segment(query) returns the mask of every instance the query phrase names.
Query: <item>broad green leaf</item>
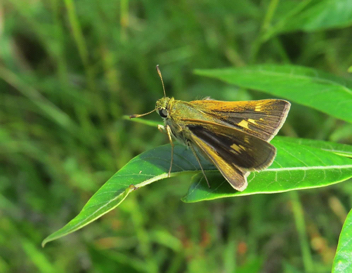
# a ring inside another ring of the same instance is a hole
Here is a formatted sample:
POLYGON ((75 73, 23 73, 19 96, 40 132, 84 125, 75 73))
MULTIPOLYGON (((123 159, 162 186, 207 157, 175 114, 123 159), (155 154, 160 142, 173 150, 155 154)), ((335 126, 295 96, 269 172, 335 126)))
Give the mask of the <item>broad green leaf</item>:
MULTIPOLYGON (((258 173, 252 173, 249 177, 249 187, 242 193, 236 192, 222 177, 212 164, 200 156, 202 166, 206 172, 211 185, 210 190, 205 183, 196 183, 192 185, 188 193, 183 200, 187 202, 191 202, 233 196, 260 193, 269 193, 324 186, 345 180, 352 176, 352 160, 318 149, 293 143, 282 138, 276 138, 272 143, 278 148, 278 154, 273 164, 268 170, 258 173)), ((71 233, 87 225, 116 207, 134 190, 167 177, 170 161, 170 145, 164 145, 141 154, 133 159, 106 182, 92 197, 77 216, 61 229, 52 234, 43 241, 43 245, 51 241, 71 233)), ((174 162, 171 177, 187 173, 200 174, 200 167, 193 154, 184 145, 176 144, 174 152, 174 162)))
POLYGON ((332 272, 340 273, 351 272, 352 270, 352 258, 351 260, 352 254, 352 210, 351 210, 348 215, 346 219, 341 232, 340 235, 339 241, 333 265, 332 272))
MULTIPOLYGON (((169 144, 145 152, 135 157, 107 181, 92 197, 83 208, 81 212, 72 220, 62 228, 49 236, 43 241, 42 245, 71 233, 87 225, 118 206, 132 191, 157 181, 168 177, 168 171, 170 166, 171 150, 169 144)), ((174 151, 174 161, 171 176, 174 176, 185 173, 198 173, 200 169, 199 165, 194 156, 185 146, 176 143, 174 151)), ((216 169, 211 163, 201 158, 201 163, 204 169, 216 171, 216 169)))
POLYGON ((242 192, 238 192, 234 191, 226 180, 219 176, 211 180, 211 188, 208 187, 201 176, 195 177, 194 181, 186 195, 182 200, 186 202, 195 202, 227 197, 249 195, 263 193, 271 193, 284 192, 293 190, 313 188, 326 186, 347 180, 352 177, 352 159, 342 157, 332 153, 315 148, 284 141, 284 138, 276 138, 271 142, 277 149, 277 155, 272 165, 266 170, 259 172, 252 172, 248 178, 248 188, 242 192))
POLYGON ((283 137, 276 137, 276 139, 279 139, 286 142, 289 142, 312 147, 331 152, 341 156, 352 157, 352 146, 350 145, 343 144, 325 141, 308 139, 299 138, 283 137))
POLYGON ((315 0, 309 1, 309 0, 297 2, 298 1, 283 1, 282 5, 286 11, 280 14, 280 6, 278 12, 279 13, 276 24, 274 24, 272 32, 286 32, 298 30, 309 32, 333 28, 340 28, 352 25, 352 6, 350 0, 315 0))
POLYGON ((215 78, 246 88, 256 89, 270 94, 276 96, 288 99, 289 101, 294 102, 319 110, 332 116, 352 123, 352 113, 351 109, 352 101, 352 81, 341 78, 313 69, 304 67, 288 65, 281 66, 279 65, 259 65, 248 67, 205 70, 195 70, 196 74, 215 78))

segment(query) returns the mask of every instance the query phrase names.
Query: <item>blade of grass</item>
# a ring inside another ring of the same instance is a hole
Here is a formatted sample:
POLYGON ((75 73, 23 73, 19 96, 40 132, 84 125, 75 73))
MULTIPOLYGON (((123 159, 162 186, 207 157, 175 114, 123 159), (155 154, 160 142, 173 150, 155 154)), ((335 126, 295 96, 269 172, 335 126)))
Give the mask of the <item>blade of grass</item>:
POLYGON ((26 97, 33 103, 47 116, 62 127, 68 131, 73 132, 77 131, 77 126, 66 113, 61 110, 55 105, 50 101, 40 94, 40 92, 26 83, 21 80, 18 76, 9 70, 5 68, 0 66, 0 78, 1 78, 10 85, 15 88, 23 95, 26 97))
POLYGON ((303 262, 305 270, 305 272, 316 272, 314 269, 314 265, 309 245, 309 243, 306 231, 305 224, 304 215, 302 205, 300 201, 298 193, 296 191, 292 191, 291 193, 290 191, 290 196, 292 207, 293 214, 298 234, 300 246, 302 254, 303 262))

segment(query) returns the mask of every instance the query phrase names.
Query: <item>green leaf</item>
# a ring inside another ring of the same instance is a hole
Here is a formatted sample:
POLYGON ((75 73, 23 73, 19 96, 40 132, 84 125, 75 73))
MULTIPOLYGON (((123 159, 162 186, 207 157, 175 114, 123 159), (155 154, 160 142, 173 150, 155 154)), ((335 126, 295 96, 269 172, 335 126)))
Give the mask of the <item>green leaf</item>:
POLYGON ((332 269, 332 272, 341 273, 347 272, 351 272, 352 268, 352 258, 351 260, 352 254, 352 210, 351 210, 348 215, 346 219, 341 232, 337 249, 332 269))
POLYGON ((103 215, 107 213, 119 205, 128 195, 128 194, 134 190, 134 186, 117 187, 113 187, 109 189, 109 182, 113 177, 87 202, 78 216, 77 216, 61 229, 53 233, 43 240, 42 245, 44 247, 46 243, 57 239, 67 235, 85 226, 94 221, 103 215), (107 199, 103 196, 105 193, 108 197, 107 199))
MULTIPOLYGON (((45 239, 42 243, 43 247, 46 243, 67 235, 87 225, 118 206, 132 191, 157 181, 168 177, 168 172, 170 165, 171 149, 169 144, 145 152, 135 157, 107 181, 90 199, 79 214, 65 226, 52 234, 45 239)), ((174 161, 171 176, 174 176, 187 173, 198 173, 200 169, 199 165, 194 156, 186 147, 180 144, 176 144, 174 151, 174 161)), ((202 166, 207 170, 211 170, 215 171, 217 169, 211 163, 200 157, 202 166)))
POLYGON ((318 110, 345 121, 352 122, 352 113, 351 109, 352 101, 352 81, 341 78, 313 69, 304 67, 288 65, 281 66, 277 65, 258 65, 248 67, 205 70, 195 70, 196 74, 215 78, 246 88, 256 89, 279 97, 285 98, 289 100, 318 110))
POLYGON ((339 28, 348 26, 352 24, 352 6, 350 0, 315 0, 311 1, 303 1, 299 3, 296 1, 284 1, 283 5, 285 5, 286 12, 282 13, 278 17, 277 23, 273 27, 273 32, 286 32, 300 30, 309 32, 333 28, 339 28))
MULTIPOLYGON (((278 153, 273 165, 268 169, 259 173, 253 173, 248 177, 249 187, 242 193, 236 192, 221 176, 213 164, 206 160, 200 155, 201 164, 206 172, 211 185, 210 190, 204 181, 194 183, 183 200, 187 202, 194 202, 232 196, 279 192, 305 188, 320 187, 346 180, 352 176, 352 160, 315 148, 296 144, 291 140, 278 136, 272 143, 277 147, 278 153)), ((134 158, 108 180, 92 197, 77 216, 62 228, 49 236, 43 242, 43 246, 48 242, 67 235, 87 225, 118 206, 132 191, 162 179, 167 178, 169 169, 171 152, 170 145, 164 145, 143 153, 134 158)), ((171 176, 176 176, 187 173, 201 174, 201 179, 196 175, 197 180, 203 180, 199 165, 191 151, 182 145, 176 143, 174 153, 174 161, 171 176)), ((325 148, 327 145, 317 144, 311 144, 315 141, 309 141, 310 145, 325 148)), ((350 151, 349 147, 343 151, 350 151)))
POLYGON ((132 120, 129 116, 125 115, 122 118, 126 120, 132 121, 134 122, 143 124, 154 127, 158 127, 158 125, 162 125, 163 123, 161 119, 160 122, 151 120, 148 120, 140 118, 132 118, 132 120))
POLYGON ((320 149, 326 151, 332 152, 338 155, 348 157, 352 157, 352 146, 350 145, 343 144, 325 141, 308 139, 299 138, 283 137, 277 137, 274 139, 279 139, 286 142, 296 143, 297 144, 304 145, 320 149))
POLYGON ((187 193, 182 200, 186 202, 195 202, 220 198, 265 193, 275 193, 293 190, 313 188, 326 186, 347 180, 352 177, 352 160, 348 158, 339 156, 335 154, 315 148, 296 144, 289 141, 287 142, 282 138, 276 138, 271 142, 277 149, 277 155, 272 165, 266 170, 259 172, 252 172, 248 178, 248 188, 242 192, 238 192, 234 191, 227 181, 221 177, 212 177, 210 180, 211 188, 209 189, 201 176, 195 177, 194 181, 187 193))
POLYGON ((335 129, 332 133, 329 138, 330 140, 336 142, 336 141, 340 141, 346 139, 346 140, 350 138, 352 134, 352 124, 349 124, 347 123, 335 129))

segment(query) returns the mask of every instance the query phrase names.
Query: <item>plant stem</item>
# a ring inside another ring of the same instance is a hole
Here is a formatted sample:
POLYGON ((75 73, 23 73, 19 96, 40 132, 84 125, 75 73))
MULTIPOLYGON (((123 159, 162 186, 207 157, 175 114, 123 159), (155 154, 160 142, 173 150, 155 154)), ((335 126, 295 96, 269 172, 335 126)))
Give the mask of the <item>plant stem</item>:
POLYGON ((292 191, 291 193, 290 191, 290 197, 292 205, 292 209, 295 222, 298 234, 303 260, 304 268, 305 268, 305 272, 315 272, 314 267, 313 260, 311 255, 309 243, 306 231, 304 216, 303 209, 300 201, 298 193, 296 191, 292 191))

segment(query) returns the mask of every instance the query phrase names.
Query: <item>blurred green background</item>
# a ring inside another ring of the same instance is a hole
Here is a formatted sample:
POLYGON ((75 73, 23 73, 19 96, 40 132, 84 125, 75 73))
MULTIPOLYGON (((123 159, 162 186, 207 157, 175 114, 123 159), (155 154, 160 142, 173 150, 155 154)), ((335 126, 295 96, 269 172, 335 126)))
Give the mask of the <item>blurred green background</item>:
MULTIPOLYGON (((290 28, 270 36, 271 25, 290 23, 284 15, 303 4, 314 5, 315 1, 248 0, 244 1, 192 1, 28 0, 1 0, 0 5, 0 272, 326 272, 330 271, 341 227, 351 203, 352 188, 346 183, 326 188, 290 193, 232 198, 186 205, 179 200, 190 185, 190 177, 167 179, 134 192, 115 210, 81 230, 41 248, 40 244, 45 237, 71 220, 100 186, 135 155, 167 142, 167 137, 152 127, 124 120, 123 115, 148 112, 153 109, 156 100, 162 96, 162 87, 154 65, 160 64, 168 95, 183 100, 199 99, 207 96, 223 100, 242 100, 268 98, 264 93, 240 89, 218 81, 193 75, 192 70, 202 68, 218 68, 262 63, 295 64, 317 68, 341 76, 348 76, 347 70, 352 62, 351 40, 352 27, 329 27, 314 31, 290 28)), ((311 109, 294 104, 281 134, 285 135, 352 143, 351 127, 338 120, 311 109)), ((160 120, 155 113, 145 119, 160 120)))

